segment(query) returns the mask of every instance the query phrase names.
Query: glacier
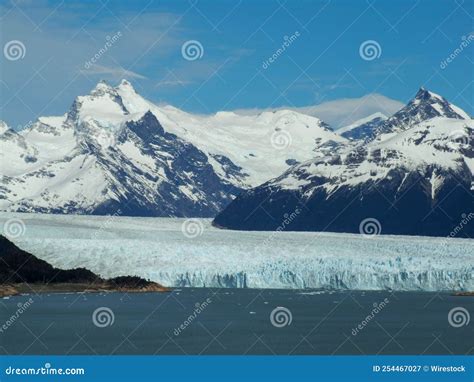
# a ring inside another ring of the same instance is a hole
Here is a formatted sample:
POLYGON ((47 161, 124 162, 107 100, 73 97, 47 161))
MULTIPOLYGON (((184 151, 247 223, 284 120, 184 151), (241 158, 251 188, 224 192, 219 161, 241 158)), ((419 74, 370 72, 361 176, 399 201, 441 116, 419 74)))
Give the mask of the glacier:
POLYGON ((137 275, 171 287, 221 287, 244 288, 370 290, 423 291, 474 291, 474 240, 466 239, 383 235, 368 238, 361 235, 338 233, 229 231, 212 227, 210 219, 156 218, 101 216, 55 215, 22 213, 0 213, 0 230, 16 244, 58 268, 85 267, 104 277, 113 277, 121 275, 137 275))

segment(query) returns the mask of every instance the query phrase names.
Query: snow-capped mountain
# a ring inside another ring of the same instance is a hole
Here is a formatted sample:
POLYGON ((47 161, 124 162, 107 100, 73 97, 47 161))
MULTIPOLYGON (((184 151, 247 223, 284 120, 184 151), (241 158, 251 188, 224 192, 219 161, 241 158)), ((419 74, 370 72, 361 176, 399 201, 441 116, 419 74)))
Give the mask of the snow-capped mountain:
POLYGON ((372 135, 367 137, 367 141, 376 138, 380 140, 384 140, 392 134, 406 130, 418 123, 437 117, 443 117, 453 119, 471 120, 471 118, 467 113, 441 96, 421 87, 414 98, 405 106, 384 122, 376 127, 372 135))
POLYGON ((467 114, 441 97, 422 89, 408 105, 382 124, 384 131, 378 131, 370 143, 351 148, 342 148, 333 155, 309 161, 290 169, 279 177, 241 194, 222 212, 214 220, 215 225, 234 229, 257 230, 274 230, 282 227, 287 230, 327 231, 364 233, 364 222, 372 222, 371 227, 386 234, 397 234, 446 236, 455 231, 457 236, 468 237, 474 235, 474 225, 463 225, 461 220, 474 211, 474 202, 472 185, 474 169, 474 124, 467 114), (455 230, 461 223, 462 229, 455 230))
POLYGON ((350 140, 355 141, 364 141, 371 137, 376 130, 378 126, 384 122, 387 118, 383 113, 377 112, 365 118, 359 120, 347 126, 341 128, 337 130, 338 134, 350 140))
POLYGON ((346 140, 333 132, 321 120, 291 111, 270 112, 252 116, 240 116, 226 111, 210 116, 193 115, 170 106, 159 107, 140 96, 128 81, 123 80, 117 88, 100 81, 89 95, 77 97, 71 108, 65 115, 56 117, 42 117, 28 129, 17 133, 1 124, 0 141, 1 164, 0 210, 100 214, 119 213, 125 215, 158 216, 213 216, 226 205, 243 189, 257 185, 280 174, 292 165, 331 151, 335 147, 345 144, 346 140))

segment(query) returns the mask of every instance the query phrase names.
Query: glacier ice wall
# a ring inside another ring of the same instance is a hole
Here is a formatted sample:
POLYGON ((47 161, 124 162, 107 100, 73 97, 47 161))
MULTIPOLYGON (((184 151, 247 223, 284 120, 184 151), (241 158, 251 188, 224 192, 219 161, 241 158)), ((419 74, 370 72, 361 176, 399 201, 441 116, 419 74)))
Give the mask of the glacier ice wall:
POLYGON ((453 290, 474 290, 474 240, 399 236, 379 236, 371 238, 350 234, 292 232, 280 233, 230 231, 213 228, 209 220, 201 219, 196 223, 197 231, 183 233, 185 219, 42 215, 0 213, 0 227, 5 227, 6 222, 12 218, 19 219, 24 223, 24 233, 12 240, 22 248, 60 268, 85 267, 105 277, 124 275, 137 275, 169 286, 184 287, 319 288, 371 290, 417 290, 430 291, 453 290))

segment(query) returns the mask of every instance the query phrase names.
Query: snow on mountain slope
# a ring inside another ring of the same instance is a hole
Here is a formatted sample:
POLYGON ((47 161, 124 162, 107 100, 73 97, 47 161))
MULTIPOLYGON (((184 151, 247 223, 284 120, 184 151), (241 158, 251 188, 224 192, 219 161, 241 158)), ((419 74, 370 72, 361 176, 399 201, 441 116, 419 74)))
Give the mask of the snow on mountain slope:
POLYGON ((0 228, 10 218, 22 219, 26 227, 25 234, 14 240, 18 246, 57 267, 66 268, 85 267, 104 277, 113 277, 126 274, 137 275, 171 287, 236 287, 259 288, 316 288, 364 290, 413 290, 417 291, 474 290, 474 240, 381 235, 377 237, 365 238, 359 235, 303 232, 280 232, 271 234, 264 232, 232 232, 211 227, 209 220, 201 219, 202 234, 191 239, 182 234, 184 219, 86 216, 70 216, 0 213, 0 228))
POLYGON ((32 146, 18 133, 8 127, 6 123, 0 120, 0 174, 5 182, 5 177, 23 173, 26 169, 31 167, 37 160, 37 150, 32 146))
POLYGON ((124 80, 116 88, 100 81, 89 95, 77 97, 68 113, 57 117, 42 117, 29 128, 18 133, 11 131, 2 134, 2 154, 6 165, 2 167, 2 186, 0 190, 0 208, 4 210, 99 214, 114 213, 118 210, 127 215, 187 216, 213 216, 244 188, 258 184, 280 174, 292 165, 330 151, 333 147, 345 144, 346 140, 333 132, 320 120, 289 111, 282 111, 246 117, 223 111, 211 116, 192 115, 170 106, 158 107, 137 94, 130 83, 124 80))
POLYGON ((418 123, 425 121, 432 118, 443 117, 453 119, 471 120, 470 116, 460 108, 448 102, 446 99, 439 95, 421 87, 414 98, 403 108, 377 127, 372 135, 368 140, 376 138, 379 140, 383 140, 395 133, 401 132, 410 128, 418 123))
POLYGON ((4 134, 8 129, 9 131, 9 128, 7 124, 3 121, 0 120, 0 135, 4 134))
MULTIPOLYGON (((311 160, 290 169, 279 177, 251 190, 244 192, 216 217, 214 223, 220 227, 250 230, 274 230, 280 226, 285 216, 297 210, 302 212, 284 228, 290 230, 307 230, 345 232, 360 232, 360 222, 369 217, 376 219, 385 233, 418 235, 447 236, 465 215, 474 210, 474 201, 472 191, 472 168, 474 140, 474 123, 448 111, 448 106, 444 105, 445 111, 451 118, 433 116, 429 113, 431 101, 424 102, 426 93, 432 99, 434 94, 423 90, 399 115, 419 122, 412 125, 396 124, 393 117, 388 120, 394 131, 378 137, 368 144, 343 148, 328 157, 311 160), (424 115, 426 120, 418 120, 424 115), (418 105, 420 110, 411 106, 418 105), (410 110, 409 117, 405 110, 410 110)), ((474 233, 474 224, 463 229, 462 236, 471 237, 474 233)), ((436 102, 445 100, 436 95, 436 102)))
POLYGON ((128 111, 136 113, 152 111, 167 130, 190 142, 208 155, 215 171, 226 177, 226 158, 236 166, 241 167, 243 176, 237 179, 231 176, 227 180, 240 187, 256 186, 271 178, 279 175, 291 165, 328 152, 335 145, 345 144, 346 140, 330 130, 326 124, 317 118, 288 110, 265 112, 255 115, 241 115, 231 112, 221 112, 208 116, 190 114, 171 106, 158 107, 137 94, 128 81, 123 81, 116 89, 128 111))
POLYGON ((350 131, 362 125, 372 121, 375 119, 386 120, 387 116, 380 112, 379 112, 372 114, 367 117, 358 120, 354 122, 349 125, 337 129, 337 134, 342 134, 350 131))
POLYGON ((385 115, 379 112, 371 115, 367 117, 357 121, 349 125, 337 130, 338 134, 348 139, 357 141, 358 140, 366 140, 372 133, 381 123, 387 119, 385 115))

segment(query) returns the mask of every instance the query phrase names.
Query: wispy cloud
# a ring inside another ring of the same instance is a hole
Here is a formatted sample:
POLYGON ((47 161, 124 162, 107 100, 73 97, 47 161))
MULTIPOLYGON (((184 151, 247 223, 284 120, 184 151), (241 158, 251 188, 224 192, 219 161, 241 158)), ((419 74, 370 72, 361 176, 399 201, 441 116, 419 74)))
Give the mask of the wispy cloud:
POLYGON ((176 80, 164 80, 160 81, 154 86, 158 88, 169 87, 180 86, 184 86, 188 85, 192 83, 192 81, 176 80))
POLYGON ((381 113, 386 116, 390 116, 405 105, 401 102, 376 93, 372 93, 359 98, 345 98, 324 102, 316 105, 301 107, 288 107, 284 106, 276 108, 258 109, 245 109, 235 110, 236 113, 245 114, 255 114, 263 111, 287 109, 293 110, 322 119, 335 129, 348 125, 358 120, 369 116, 376 113, 381 113))
POLYGON ((145 79, 146 77, 140 74, 126 69, 121 67, 110 67, 94 64, 87 69, 81 69, 80 72, 86 75, 107 75, 115 79, 120 78, 126 78, 145 79))

